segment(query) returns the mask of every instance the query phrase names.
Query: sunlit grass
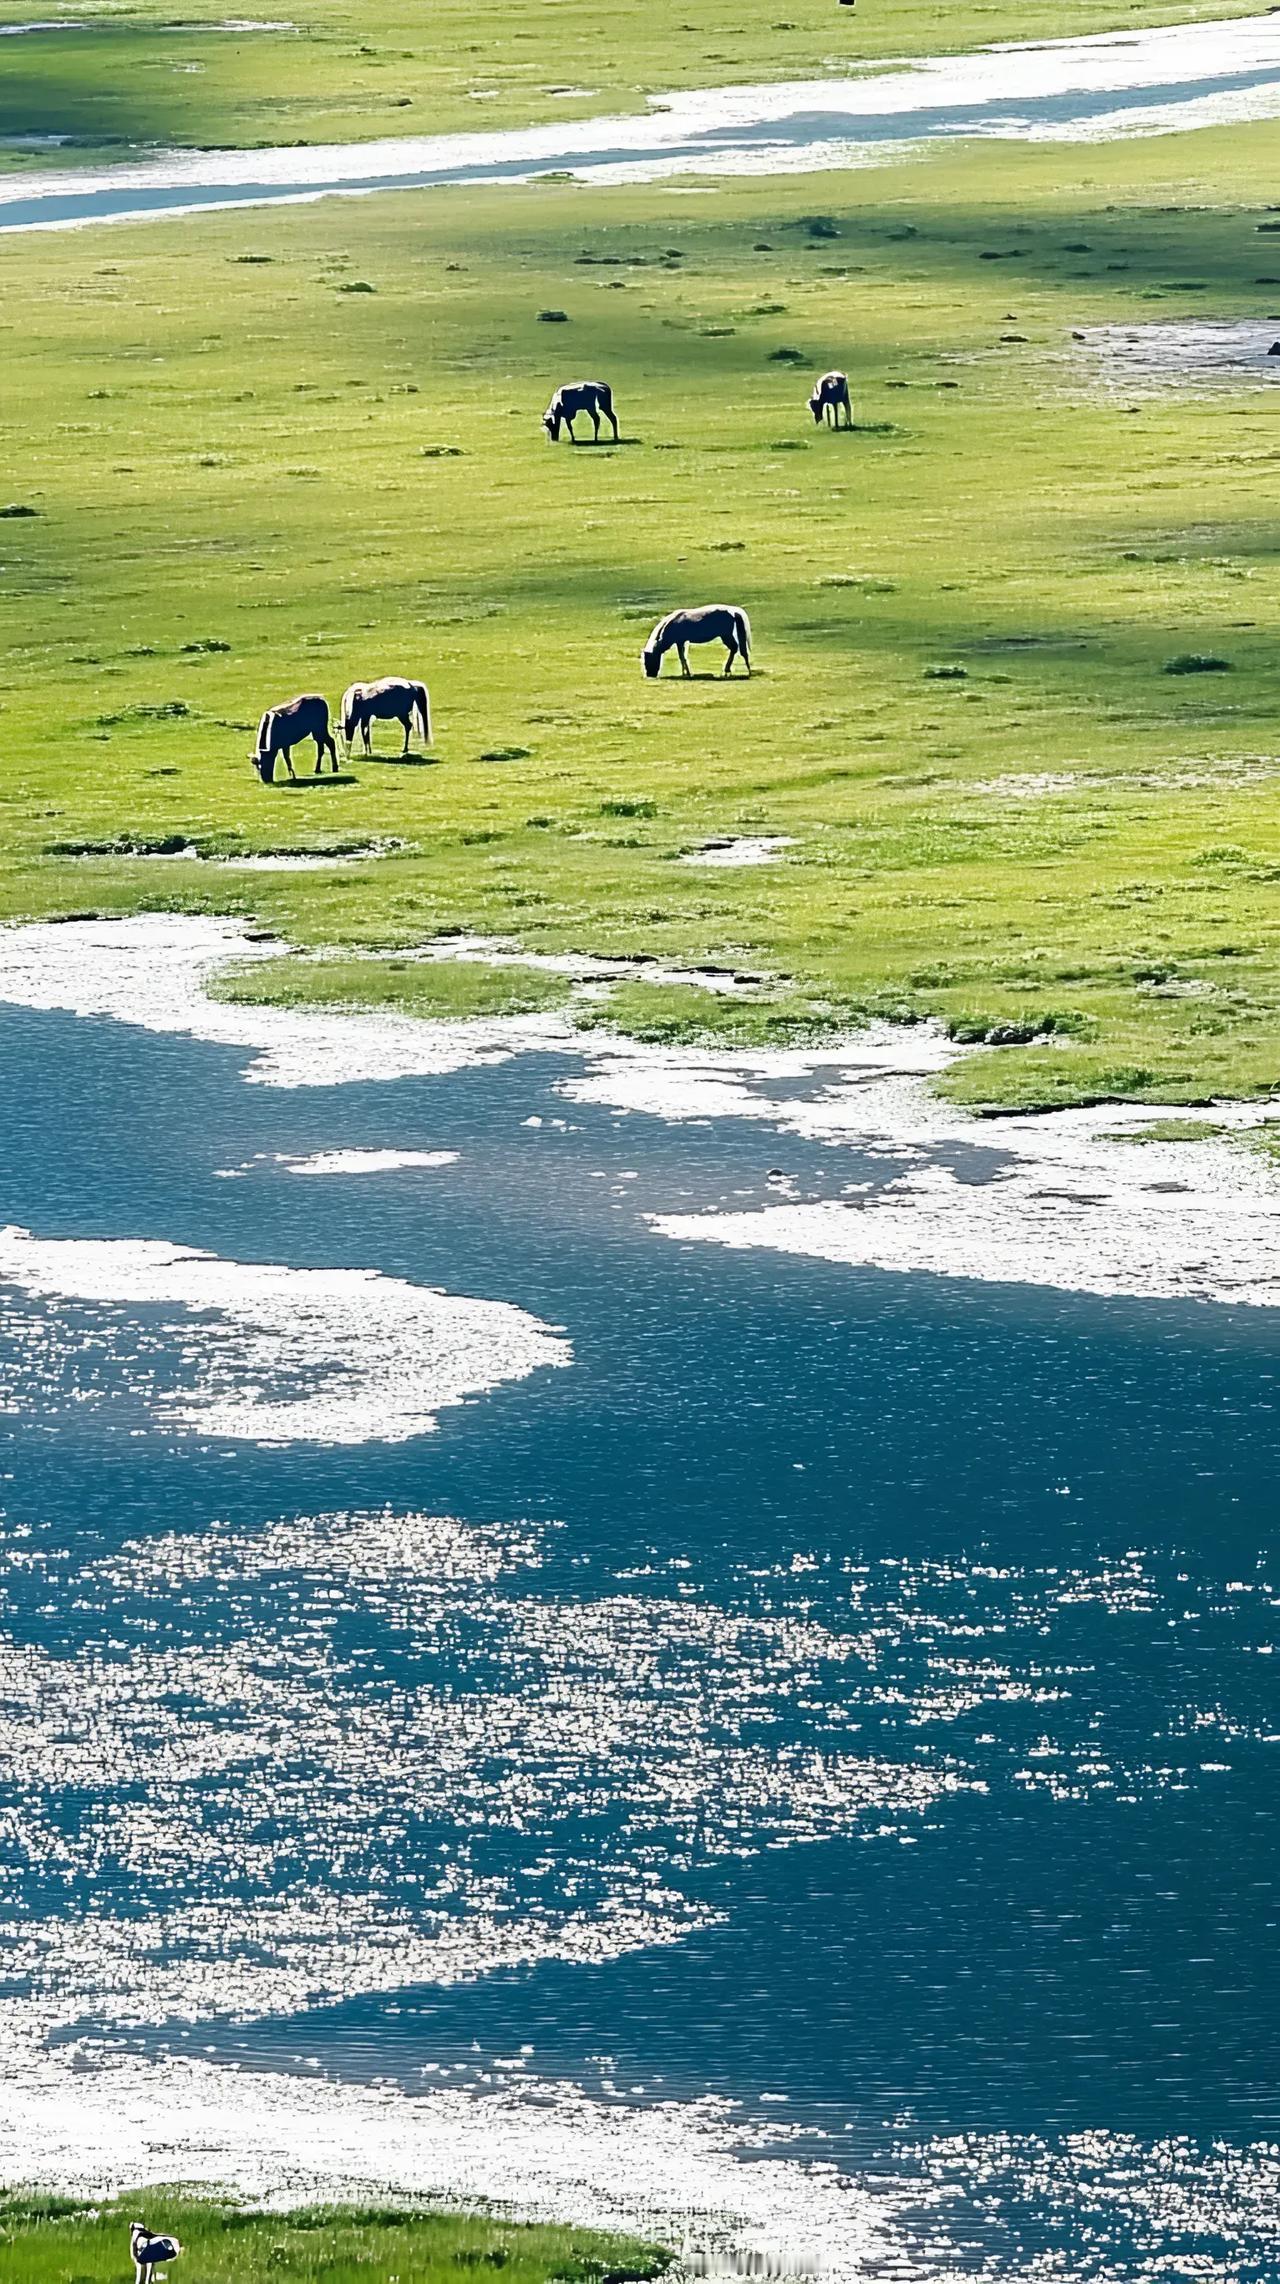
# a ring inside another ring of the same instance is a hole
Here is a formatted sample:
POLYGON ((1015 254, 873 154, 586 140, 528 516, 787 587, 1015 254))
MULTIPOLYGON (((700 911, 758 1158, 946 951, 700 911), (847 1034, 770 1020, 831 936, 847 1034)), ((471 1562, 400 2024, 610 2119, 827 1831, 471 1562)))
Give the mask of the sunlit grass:
MULTIPOLYGON (((1264 390, 1146 400, 1091 395, 1072 359, 1072 328, 1100 321, 1280 313, 1257 202, 1272 130, 1247 128, 1073 152, 988 147, 820 181, 584 192, 560 187, 342 202, 5 243, 6 401, 14 502, 37 513, 0 524, 5 626, 0 911, 9 916, 164 907, 247 913, 300 948, 403 951, 444 927, 500 935, 530 950, 643 955, 766 973, 770 1006, 632 997, 624 1005, 656 1037, 779 1035, 884 1013, 937 1017, 980 1050, 943 1083, 978 1106, 1131 1096, 1179 1103, 1280 1081, 1280 680, 1274 398, 1264 390), (426 676, 436 743, 402 765, 393 728, 338 781, 261 787, 247 761, 258 711, 273 700, 387 671, 426 676), (652 622, 677 602, 741 601, 753 619, 756 677, 642 680, 638 652, 652 622), (255 875, 64 852, 177 840, 215 852, 405 844, 344 871, 255 875), (619 450, 547 446, 538 419, 556 381, 581 371, 611 378, 626 440, 619 450), (783 860, 743 870, 698 871, 676 860, 708 836, 787 835, 783 860), (809 375, 837 363, 851 373, 856 430, 819 435, 804 407, 809 375), (1182 656, 1228 658, 1230 672, 1167 674, 1182 656)), ((413 965, 379 974, 394 1003, 437 988, 413 965)))
POLYGON ((130 2219, 141 2217, 149 2227, 178 2236, 183 2255, 164 2272, 172 2284, 319 2284, 443 2284, 499 2274, 507 2284, 596 2284, 616 2270, 657 2276, 671 2257, 659 2248, 626 2238, 559 2226, 527 2226, 493 2217, 472 2217, 422 2209, 330 2205, 282 2213, 255 2212, 180 2190, 157 2188, 125 2194, 94 2207, 55 2197, 0 2193, 0 2256, 9 2284, 112 2284, 131 2273, 127 2243, 130 2219))
POLYGON ((324 1007, 372 1011, 394 1011, 437 1020, 466 1020, 532 1013, 563 1005, 570 993, 570 983, 560 975, 521 965, 489 966, 470 961, 417 962, 338 957, 321 961, 283 958, 226 970, 216 981, 216 996, 238 1004, 295 1008, 324 1007))

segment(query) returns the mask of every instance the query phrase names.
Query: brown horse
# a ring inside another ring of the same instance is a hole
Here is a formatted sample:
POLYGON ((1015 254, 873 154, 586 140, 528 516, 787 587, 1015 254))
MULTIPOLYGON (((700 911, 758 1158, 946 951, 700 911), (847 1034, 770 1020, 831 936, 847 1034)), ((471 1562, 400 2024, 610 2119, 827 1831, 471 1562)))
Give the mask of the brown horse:
POLYGON ((728 678, 735 657, 740 656, 750 676, 750 625, 746 612, 737 606, 707 605, 696 608, 674 611, 656 625, 641 655, 645 674, 650 679, 657 678, 663 655, 673 647, 677 650, 684 677, 691 675, 685 646, 716 640, 723 641, 728 654, 723 672, 728 678))
POLYGON ((315 774, 319 776, 325 752, 330 756, 334 776, 339 772, 336 748, 330 729, 329 707, 324 697, 317 694, 306 694, 265 712, 258 727, 256 748, 250 759, 265 785, 273 783, 276 758, 282 756, 290 779, 297 781, 291 759, 292 748, 307 737, 313 738, 316 746, 315 774))
POLYGON ((593 442, 599 442, 601 413, 611 423, 614 443, 619 441, 618 423, 614 414, 611 389, 608 384, 598 381, 583 381, 561 386, 555 393, 543 418, 543 425, 552 443, 558 441, 562 425, 567 428, 572 442, 576 443, 573 421, 585 413, 593 420, 593 442))
POLYGON ((842 408, 845 416, 844 425, 851 428, 852 420, 848 377, 837 369, 820 376, 808 401, 815 423, 821 426, 829 413, 832 426, 840 428, 840 415, 842 408))
POLYGON ((417 713, 425 743, 431 743, 431 729, 429 695, 425 684, 394 677, 386 677, 372 683, 355 683, 348 688, 342 699, 340 719, 342 735, 349 749, 358 733, 366 753, 371 753, 371 725, 375 720, 389 719, 401 722, 404 735, 403 754, 408 755, 413 717, 417 713))

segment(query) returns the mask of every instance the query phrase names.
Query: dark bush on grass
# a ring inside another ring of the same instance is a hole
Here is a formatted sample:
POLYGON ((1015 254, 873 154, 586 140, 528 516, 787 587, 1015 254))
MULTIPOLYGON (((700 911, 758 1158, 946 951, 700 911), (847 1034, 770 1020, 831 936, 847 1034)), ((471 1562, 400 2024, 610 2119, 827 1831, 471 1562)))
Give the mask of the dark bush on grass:
POLYGON ((11 503, 0 508, 0 519, 25 519, 37 517, 40 511, 30 505, 18 503, 11 503))
POLYGON ((924 668, 924 679, 954 681, 968 678, 968 669, 961 664, 941 664, 924 668))
POLYGON ((791 365, 806 366, 811 361, 805 352, 795 347, 782 346, 769 353, 767 361, 791 365))
POLYGON ((1187 675, 1205 673, 1218 673, 1232 671, 1232 662, 1224 657, 1212 654, 1185 653, 1178 655, 1167 661, 1162 670, 1167 675, 1187 675))
POLYGON ((537 321, 541 323, 550 323, 557 324, 569 322, 568 314, 562 310, 548 309, 539 312, 537 321))
POLYGON ((344 294, 374 294, 377 289, 370 283, 366 281, 344 281, 337 287, 337 291, 344 294))
POLYGON ((185 701, 171 700, 157 704, 141 704, 127 708, 118 713, 98 717, 98 727, 107 728, 123 725, 130 722, 175 720, 188 718, 193 710, 185 701))
POLYGON ((959 1043, 995 1047, 1028 1045, 1051 1036, 1088 1038, 1094 1035, 1094 1025, 1088 1017, 1075 1010, 1029 1011, 1025 1016, 994 1019, 978 1015, 958 1015, 948 1019, 948 1034, 959 1043))
POLYGON ((657 802, 648 798, 609 799, 600 804, 600 815, 626 818, 645 817, 655 817, 659 814, 657 802))

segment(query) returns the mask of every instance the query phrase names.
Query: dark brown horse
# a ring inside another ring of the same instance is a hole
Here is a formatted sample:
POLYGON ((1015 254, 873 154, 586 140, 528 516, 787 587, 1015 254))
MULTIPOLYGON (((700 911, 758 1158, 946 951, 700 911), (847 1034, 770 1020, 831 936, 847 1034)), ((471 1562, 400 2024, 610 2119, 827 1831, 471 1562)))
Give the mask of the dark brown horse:
POLYGON ((573 421, 585 413, 593 421, 593 441, 599 442, 601 414, 611 423, 614 443, 619 441, 618 423, 614 414, 611 389, 608 384, 598 381, 581 381, 558 388, 543 418, 543 425, 551 442, 558 441, 562 426, 567 427, 571 440, 576 443, 573 421))
POLYGON ((750 675, 750 625, 746 612, 737 606, 707 605, 673 612, 656 625, 641 655, 645 674, 651 680, 659 675, 662 658, 669 649, 676 648, 684 677, 691 675, 685 646, 720 640, 728 652, 723 674, 729 677, 734 659, 739 656, 750 675))
POLYGON ((431 728, 429 695, 425 684, 394 677, 386 677, 373 682, 352 684, 342 698, 340 721, 343 738, 349 749, 358 733, 366 753, 371 753, 371 724, 380 718, 401 722, 404 737, 403 754, 408 754, 413 717, 417 713, 425 743, 431 743, 431 728))
POLYGON ((316 751, 315 775, 319 775, 326 750, 330 757, 334 776, 339 772, 335 742, 331 734, 329 708, 324 696, 307 693, 264 713, 258 728, 256 749, 250 759, 265 785, 274 782, 275 760, 282 755, 290 780, 296 780, 291 758, 292 747, 309 737, 315 740, 316 751))
POLYGON ((819 378, 808 401, 815 423, 821 426, 829 414, 832 426, 839 428, 841 409, 844 414, 844 425, 851 428, 852 420, 848 378, 842 371, 832 370, 819 378))

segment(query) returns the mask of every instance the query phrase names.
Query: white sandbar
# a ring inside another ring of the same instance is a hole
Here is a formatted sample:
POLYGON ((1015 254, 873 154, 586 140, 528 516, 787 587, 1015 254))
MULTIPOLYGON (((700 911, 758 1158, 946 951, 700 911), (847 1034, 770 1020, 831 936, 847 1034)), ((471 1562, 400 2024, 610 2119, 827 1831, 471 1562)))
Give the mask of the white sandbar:
POLYGON ((0 1231, 0 1279, 28 1295, 109 1304, 131 1310, 162 1308, 191 1313, 184 1353, 195 1368, 196 1386, 156 1406, 166 1422, 214 1436, 274 1443, 302 1440, 330 1444, 400 1441, 434 1430, 438 1410, 539 1368, 570 1363, 570 1345, 528 1314, 504 1303, 455 1296, 362 1269, 317 1270, 225 1260, 204 1252, 153 1240, 42 1240, 12 1225, 0 1231))

